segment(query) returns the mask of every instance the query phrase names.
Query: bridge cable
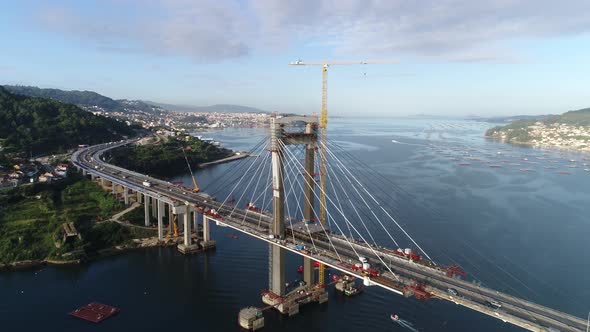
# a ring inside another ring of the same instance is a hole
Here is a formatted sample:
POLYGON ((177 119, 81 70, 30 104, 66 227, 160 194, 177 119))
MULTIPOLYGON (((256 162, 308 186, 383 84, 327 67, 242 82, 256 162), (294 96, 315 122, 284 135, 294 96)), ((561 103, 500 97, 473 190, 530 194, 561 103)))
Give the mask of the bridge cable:
MULTIPOLYGON (((327 146, 325 146, 326 151, 339 163, 340 163, 347 172, 361 187, 373 200, 381 209, 397 226, 412 242, 428 259, 434 263, 432 259, 420 246, 405 230, 391 215, 388 211, 386 211, 383 207, 357 179, 352 174, 333 153, 329 150, 327 146)), ((382 225, 384 229, 386 228, 382 225)), ((389 231, 388 234, 389 236, 389 231)))
MULTIPOLYGON (((326 235, 326 237, 334 250, 339 260, 342 262, 342 259, 339 254, 336 248, 332 242, 329 235, 324 227, 324 225, 320 223, 321 226, 323 231, 326 235)), ((313 237, 311 233, 307 224, 305 224, 313 245, 317 252, 317 248, 315 248, 315 244, 313 240, 313 237)), ((301 181, 296 182, 301 190, 302 194, 304 191, 304 189, 301 183, 301 181)), ((298 199, 297 204, 298 208, 303 216, 303 212, 301 208, 300 202, 298 199)), ((319 218, 318 217, 317 213, 314 208, 312 211, 316 218, 317 219, 319 218)), ((306 197, 303 193, 303 198, 304 196, 306 200, 311 206, 311 203, 308 197, 306 197)), ((294 234, 295 230, 291 224, 292 233, 294 238, 294 234)), ((295 167, 292 173, 293 174, 294 174, 298 173, 296 168, 295 167)), ((307 184, 304 180, 304 182, 307 186, 311 188, 311 184, 307 184)), ((327 212, 328 217, 331 217, 329 212, 327 210, 328 214, 327 212)))
POLYGON ((243 174, 240 178, 240 179, 233 188, 230 193, 225 199, 220 206, 220 210, 222 208, 227 201, 230 196, 231 198, 231 196, 237 187, 242 181, 252 167, 259 158, 260 157, 260 153, 256 158, 251 164, 248 168, 243 174))
MULTIPOLYGON (((396 280, 400 281, 399 277, 394 273, 391 269, 383 260, 377 253, 371 245, 366 241, 362 235, 356 228, 352 223, 350 224, 355 231, 367 245, 367 247, 379 260, 396 279, 396 280)), ((326 195, 325 194, 326 197, 335 208, 342 216, 346 221, 350 223, 350 221, 342 210, 338 209, 338 207, 333 201, 330 196, 326 195)), ((320 189, 320 191, 324 191, 323 190, 311 175, 305 170, 306 174, 310 175, 310 176, 314 182, 320 189)), ((299 166, 303 168, 303 166, 297 159, 297 164, 298 162, 299 166)), ((320 199, 320 203, 321 205, 321 201, 320 199)), ((316 196, 317 198, 317 193, 316 196)))
MULTIPOLYGON (((344 171, 342 165, 337 163, 337 166, 341 172, 344 176, 344 178, 348 181, 350 185, 361 199, 365 205, 369 210, 374 217, 385 231, 386 233, 396 246, 399 248, 399 244, 397 242, 385 227, 379 218, 372 209, 364 198, 360 193, 356 187, 349 178, 344 171)), ((328 150, 326 146, 326 151, 333 156, 334 159, 339 162, 339 160, 335 158, 331 151, 328 151, 328 150)), ((359 184, 364 190, 364 187, 359 183, 359 184)), ((375 240, 371 237, 374 242, 375 240)), ((358 216, 358 211, 357 214, 358 216)))

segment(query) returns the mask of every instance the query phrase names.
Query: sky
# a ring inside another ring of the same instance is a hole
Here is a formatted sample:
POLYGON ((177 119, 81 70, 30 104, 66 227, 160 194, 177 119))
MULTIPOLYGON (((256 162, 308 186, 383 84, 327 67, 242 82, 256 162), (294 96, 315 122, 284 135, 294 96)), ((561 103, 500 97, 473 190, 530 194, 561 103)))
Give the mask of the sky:
POLYGON ((239 104, 269 111, 305 113, 319 112, 321 100, 321 66, 287 66, 290 61, 368 61, 376 64, 330 65, 328 76, 328 111, 335 116, 401 116, 421 114, 449 116, 477 115, 482 116, 559 113, 590 106, 590 0, 420 0, 101 0, 63 0, 41 1, 21 0, 3 2, 0 12, 0 84, 14 84, 73 90, 91 90, 113 98, 138 99, 185 105, 239 104))

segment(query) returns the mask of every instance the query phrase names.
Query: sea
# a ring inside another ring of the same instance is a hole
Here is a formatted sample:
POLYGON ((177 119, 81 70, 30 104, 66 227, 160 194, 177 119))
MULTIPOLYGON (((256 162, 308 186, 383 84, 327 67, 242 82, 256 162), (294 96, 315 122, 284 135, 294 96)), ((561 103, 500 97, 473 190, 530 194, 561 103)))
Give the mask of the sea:
MULTIPOLYGON (((383 203, 401 225, 435 262, 444 265, 459 264, 467 273, 465 279, 584 318, 590 309, 590 171, 590 155, 570 151, 510 145, 485 138, 484 133, 493 123, 454 119, 404 118, 334 118, 329 123, 328 140, 354 160, 362 162, 365 176, 357 178, 369 192, 378 185, 383 203)), ((76 266, 48 267, 0 273, 0 331, 163 331, 170 330, 209 331, 239 331, 237 316, 240 309, 249 306, 262 307, 260 292, 268 287, 268 245, 242 234, 232 237, 232 229, 212 226, 212 236, 217 242, 216 250, 185 257, 172 248, 141 249, 76 266), (97 325, 68 316, 68 312, 93 300, 120 308, 119 314, 97 325)), ((346 297, 329 287, 328 303, 306 305, 292 318, 266 309, 264 331, 409 331, 407 327, 392 322, 389 317, 394 312, 419 331, 522 331, 517 327, 453 304, 434 299, 423 301, 399 296, 377 287, 367 287, 356 297, 346 297)), ((267 128, 227 128, 195 133, 219 141, 223 147, 248 152, 267 135, 267 128)), ((219 184, 219 177, 232 171, 233 162, 195 171, 203 192, 219 184)), ((297 270, 302 258, 287 253, 287 280, 300 279, 297 270)), ((171 179, 183 181, 190 188, 191 181, 188 172, 171 179)), ((375 228, 379 244, 386 245, 387 238, 375 228)), ((229 185, 217 197, 228 195, 229 185)))

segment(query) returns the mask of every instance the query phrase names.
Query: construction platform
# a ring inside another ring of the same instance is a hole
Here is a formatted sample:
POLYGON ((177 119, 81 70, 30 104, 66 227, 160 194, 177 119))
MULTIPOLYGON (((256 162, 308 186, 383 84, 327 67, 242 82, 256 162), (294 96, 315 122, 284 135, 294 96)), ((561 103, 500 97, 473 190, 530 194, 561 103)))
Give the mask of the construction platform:
POLYGON ((212 240, 206 241, 200 240, 196 240, 198 241, 188 246, 182 243, 177 245, 177 250, 183 254, 191 254, 201 252, 201 251, 214 249, 216 246, 216 241, 212 240))
POLYGON ((238 322, 241 327, 248 330, 255 331, 264 327, 264 317, 261 310, 255 307, 248 307, 243 309, 239 313, 238 318, 238 322))
POLYGON ((295 289, 284 296, 280 296, 269 291, 263 291, 262 296, 262 301, 270 307, 277 309, 281 313, 291 316, 299 313, 299 307, 302 305, 313 302, 324 303, 328 301, 328 294, 324 288, 320 286, 309 287, 307 286, 302 286, 295 289))
POLYGON ((95 302, 92 302, 69 313, 69 315, 95 323, 98 323, 116 314, 120 311, 119 309, 111 306, 95 302))

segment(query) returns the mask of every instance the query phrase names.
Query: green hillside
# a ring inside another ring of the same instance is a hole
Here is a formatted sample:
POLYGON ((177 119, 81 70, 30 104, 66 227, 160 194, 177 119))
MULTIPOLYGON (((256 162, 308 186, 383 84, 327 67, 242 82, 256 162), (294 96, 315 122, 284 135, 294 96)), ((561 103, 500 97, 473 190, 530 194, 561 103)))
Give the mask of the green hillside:
POLYGON ((122 139, 125 136, 132 136, 135 132, 124 123, 108 118, 94 115, 81 109, 74 105, 62 103, 54 100, 16 95, 12 94, 0 86, 0 144, 2 148, 0 154, 15 154, 22 153, 35 155, 49 153, 62 152, 79 144, 91 144, 122 139))

